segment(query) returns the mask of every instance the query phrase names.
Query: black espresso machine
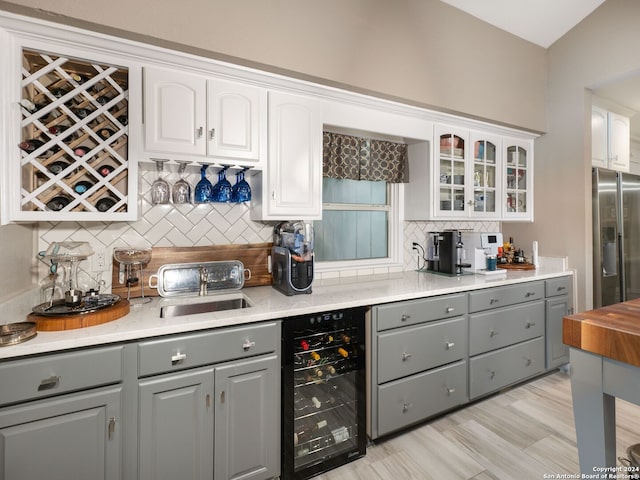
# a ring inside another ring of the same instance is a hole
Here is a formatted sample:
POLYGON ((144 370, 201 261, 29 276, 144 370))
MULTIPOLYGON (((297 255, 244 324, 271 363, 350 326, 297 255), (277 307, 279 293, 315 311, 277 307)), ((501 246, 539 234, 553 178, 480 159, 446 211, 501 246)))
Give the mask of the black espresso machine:
POLYGON ((439 273, 447 275, 460 275, 464 274, 463 268, 469 268, 472 266, 468 263, 463 263, 464 257, 464 246, 462 240, 461 232, 457 230, 445 230, 441 232, 429 232, 427 236, 427 270, 435 273, 439 273))
POLYGON ((281 222, 274 227, 273 238, 273 244, 271 256, 272 282, 273 287, 286 295, 293 295, 313 292, 311 288, 313 280, 314 261, 313 246, 314 239, 312 224, 301 221, 281 222))

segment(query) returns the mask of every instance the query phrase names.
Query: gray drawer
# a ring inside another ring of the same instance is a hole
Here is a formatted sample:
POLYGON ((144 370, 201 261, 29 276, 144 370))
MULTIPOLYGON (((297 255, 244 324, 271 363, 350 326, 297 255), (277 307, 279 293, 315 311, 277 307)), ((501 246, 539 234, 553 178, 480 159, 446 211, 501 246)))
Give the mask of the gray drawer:
POLYGON ((455 317, 466 313, 466 294, 456 294, 395 303, 376 307, 377 315, 377 330, 381 331, 393 328, 411 325, 435 320, 455 317))
POLYGON ((399 380, 378 387, 378 437, 423 420, 454 407, 467 402, 466 379, 466 361, 460 362, 399 380))
POLYGON ((469 312, 471 313, 496 308, 503 307, 515 304, 544 298, 545 290, 543 281, 538 281, 501 287, 497 287, 489 289, 471 292, 469 294, 469 312))
POLYGON ((462 359, 466 353, 466 317, 459 317, 454 319, 424 324, 418 326, 392 330, 378 335, 378 357, 377 368, 379 384, 462 359))
POLYGON ((500 348, 529 339, 544 335, 545 329, 545 301, 538 301, 494 310, 469 316, 469 356, 475 355, 500 348))
POLYGON ((500 389, 504 387, 540 373, 544 371, 545 361, 545 346, 543 337, 535 339, 482 355, 470 359, 469 377, 470 391, 470 398, 475 398, 500 389))
POLYGON ((548 297, 563 295, 567 294, 571 291, 572 283, 572 276, 567 276, 551 279, 545 280, 545 295, 548 297))
POLYGON ((79 351, 9 362, 0 364, 0 395, 0 405, 8 404, 60 394, 120 382, 122 378, 122 345, 104 348, 79 351))
POLYGON ((278 322, 277 323, 255 324, 233 328, 228 328, 187 335, 170 337, 158 340, 145 341, 138 344, 139 372, 140 377, 216 363, 239 358, 268 353, 275 351, 280 340, 280 330, 278 322))

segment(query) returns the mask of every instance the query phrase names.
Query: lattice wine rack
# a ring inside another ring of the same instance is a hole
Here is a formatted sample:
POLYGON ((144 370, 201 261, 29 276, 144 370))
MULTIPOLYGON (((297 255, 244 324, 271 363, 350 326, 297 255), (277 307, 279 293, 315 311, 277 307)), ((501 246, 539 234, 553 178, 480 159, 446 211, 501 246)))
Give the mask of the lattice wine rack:
POLYGON ((22 154, 21 211, 64 212, 90 212, 103 213, 126 212, 128 207, 128 69, 23 49, 22 84, 22 128, 20 149, 22 154))

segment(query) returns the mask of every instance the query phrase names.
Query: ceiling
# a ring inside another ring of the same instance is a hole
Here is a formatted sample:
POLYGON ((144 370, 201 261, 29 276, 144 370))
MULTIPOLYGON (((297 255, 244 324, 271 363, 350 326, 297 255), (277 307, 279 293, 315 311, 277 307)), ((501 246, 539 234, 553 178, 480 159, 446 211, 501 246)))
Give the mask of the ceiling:
POLYGON ((499 28, 538 45, 547 48, 571 29, 606 0, 440 0, 450 5, 499 28))

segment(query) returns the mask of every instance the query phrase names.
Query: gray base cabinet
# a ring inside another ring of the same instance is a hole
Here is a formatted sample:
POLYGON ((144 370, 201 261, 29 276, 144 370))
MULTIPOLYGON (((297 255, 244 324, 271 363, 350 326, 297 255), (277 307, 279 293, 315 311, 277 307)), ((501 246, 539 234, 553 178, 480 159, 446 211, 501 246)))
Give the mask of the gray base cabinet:
POLYGON ((178 478, 217 480, 266 480, 280 475, 280 322, 269 322, 147 341, 138 343, 139 398, 138 465, 140 480, 174 480, 178 478))
POLYGON ((139 480, 152 480, 185 478, 199 480, 213 479, 214 419, 212 400, 213 396, 213 368, 204 368, 177 374, 167 375, 140 383, 139 448, 139 480))
POLYGON ((562 342, 562 318, 572 310, 571 275, 545 280, 532 281, 454 294, 382 305, 373 308, 368 342, 370 410, 368 416, 368 435, 373 439, 389 434, 533 377, 568 362, 568 349, 562 342))
POLYGON ((122 386, 118 384, 122 374, 121 347, 110 347, 7 362, 0 365, 0 392, 0 432, 0 479, 5 480, 67 480, 73 478, 108 480, 121 479, 121 424, 122 386))
POLYGON ((280 411, 280 361, 276 354, 218 367, 215 370, 215 435, 214 478, 229 480, 258 480, 279 476, 280 440, 280 417, 275 413, 280 411))

